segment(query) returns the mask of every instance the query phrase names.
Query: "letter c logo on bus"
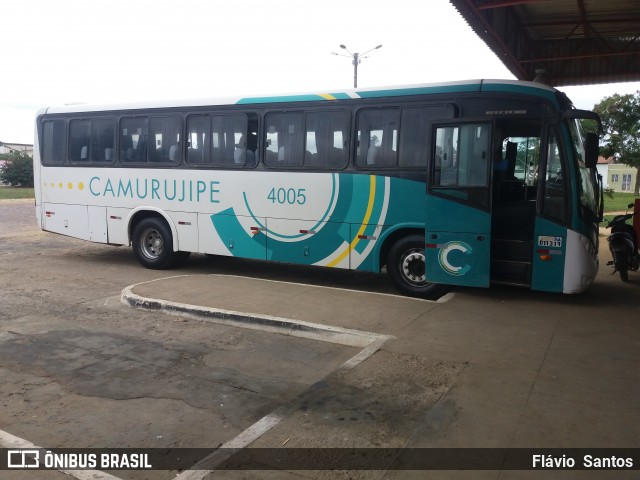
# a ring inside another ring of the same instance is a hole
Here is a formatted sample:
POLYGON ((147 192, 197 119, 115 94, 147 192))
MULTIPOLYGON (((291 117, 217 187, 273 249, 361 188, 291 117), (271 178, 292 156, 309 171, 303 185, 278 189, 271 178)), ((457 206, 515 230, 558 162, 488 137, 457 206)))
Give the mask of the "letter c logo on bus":
MULTIPOLYGON (((455 276, 465 275, 471 268, 471 266, 467 264, 461 266, 457 266, 451 263, 449 257, 452 252, 458 251, 464 254, 469 255, 473 252, 472 248, 466 243, 459 241, 453 241, 445 244, 442 247, 439 254, 439 262, 442 268, 448 273, 455 276)), ((454 255, 454 259, 460 256, 458 255, 454 255)))

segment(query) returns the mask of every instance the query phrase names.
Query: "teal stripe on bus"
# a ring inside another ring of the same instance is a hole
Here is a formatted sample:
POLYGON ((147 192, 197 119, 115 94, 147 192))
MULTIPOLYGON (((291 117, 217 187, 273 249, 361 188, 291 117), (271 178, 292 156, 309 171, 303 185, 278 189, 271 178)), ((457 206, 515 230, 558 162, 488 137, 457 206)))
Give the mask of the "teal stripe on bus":
MULTIPOLYGON (((356 95, 361 98, 376 98, 421 95, 492 92, 517 93, 542 97, 553 102, 557 106, 556 92, 543 88, 537 88, 530 86, 507 83, 470 82, 472 83, 461 83, 414 87, 356 91, 356 95)), ((354 98, 344 92, 334 92, 326 94, 309 94, 254 97, 247 97, 237 100, 236 104, 249 104, 295 102, 344 100, 354 98)))
POLYGON ((470 92, 480 92, 481 86, 478 82, 471 84, 463 84, 449 85, 433 86, 409 88, 368 91, 357 91, 356 94, 362 98, 374 98, 400 96, 436 94, 455 93, 470 92))

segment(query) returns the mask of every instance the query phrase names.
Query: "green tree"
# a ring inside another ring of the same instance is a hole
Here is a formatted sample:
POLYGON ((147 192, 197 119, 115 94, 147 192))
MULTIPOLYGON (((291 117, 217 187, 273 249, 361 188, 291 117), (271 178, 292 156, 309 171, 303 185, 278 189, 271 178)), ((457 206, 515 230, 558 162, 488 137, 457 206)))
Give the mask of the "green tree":
POLYGON ((601 153, 606 157, 613 156, 622 163, 636 168, 635 196, 639 194, 640 188, 640 90, 635 93, 622 95, 616 94, 604 98, 594 107, 594 111, 599 114, 603 122, 604 134, 601 145, 601 153))
POLYGON ((31 156, 24 152, 13 152, 9 154, 8 160, 0 167, 0 182, 8 184, 12 186, 29 187, 34 187, 33 160, 31 156))

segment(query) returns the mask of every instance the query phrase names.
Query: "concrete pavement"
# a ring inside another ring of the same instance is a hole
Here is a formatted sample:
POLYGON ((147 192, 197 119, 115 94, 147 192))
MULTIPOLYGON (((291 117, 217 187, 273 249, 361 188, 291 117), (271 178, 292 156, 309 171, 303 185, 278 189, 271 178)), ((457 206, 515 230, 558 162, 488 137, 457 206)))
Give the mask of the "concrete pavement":
MULTIPOLYGON (((460 289, 440 303, 382 294, 221 275, 192 275, 157 280, 133 286, 127 295, 183 305, 186 310, 200 306, 255 319, 264 316, 382 336, 375 352, 352 369, 328 376, 320 394, 305 394, 289 406, 286 417, 248 444, 255 447, 277 447, 285 442, 289 447, 452 447, 619 448, 640 446, 640 341, 638 292, 640 273, 630 273, 631 283, 625 284, 607 268, 608 252, 602 254, 600 275, 587 293, 573 297, 497 286, 489 290, 460 289), (351 435, 347 418, 354 418, 352 425, 359 422, 356 438, 351 435), (308 408, 315 400, 317 408, 308 408)), ((468 472, 446 472, 418 473, 416 478, 541 478, 538 472, 484 472, 468 477, 468 472)), ((636 478, 629 472, 597 472, 597 478, 636 478)), ((563 478, 585 478, 588 472, 563 472, 563 478)), ((389 472, 385 478, 406 478, 406 472, 389 472)), ((226 471, 224 478, 245 478, 226 471)))

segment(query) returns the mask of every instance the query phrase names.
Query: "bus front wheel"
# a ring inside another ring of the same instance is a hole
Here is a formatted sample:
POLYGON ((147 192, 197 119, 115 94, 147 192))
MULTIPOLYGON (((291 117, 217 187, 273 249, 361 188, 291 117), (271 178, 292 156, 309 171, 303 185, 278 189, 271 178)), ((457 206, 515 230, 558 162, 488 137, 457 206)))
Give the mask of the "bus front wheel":
POLYGON ((396 288, 405 295, 416 297, 421 297, 431 299, 437 299, 447 291, 444 285, 432 283, 426 280, 426 268, 424 246, 424 237, 418 234, 414 234, 402 238, 391 247, 387 256, 387 271, 396 288))
POLYGON ((133 253, 137 260, 146 268, 159 270, 173 267, 178 263, 187 259, 190 253, 186 252, 173 252, 173 240, 171 232, 168 226, 164 220, 154 217, 150 217, 142 220, 135 226, 132 239, 133 253))

